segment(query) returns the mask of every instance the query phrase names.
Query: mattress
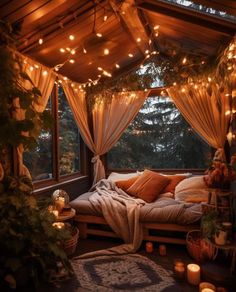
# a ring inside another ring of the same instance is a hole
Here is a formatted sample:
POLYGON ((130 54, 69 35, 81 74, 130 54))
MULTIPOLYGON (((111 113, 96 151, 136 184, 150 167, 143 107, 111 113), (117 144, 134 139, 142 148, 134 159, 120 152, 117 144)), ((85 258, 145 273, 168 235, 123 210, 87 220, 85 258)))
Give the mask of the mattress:
MULTIPOLYGON (((202 214, 201 209, 201 204, 187 203, 180 202, 175 200, 171 198, 160 198, 152 203, 147 203, 141 207, 140 214, 140 222, 173 223, 183 225, 197 223, 200 219, 202 214)), ((77 214, 92 215, 98 216, 102 216, 102 213, 101 213, 95 209, 89 200, 90 195, 91 196, 92 192, 88 192, 81 195, 74 200, 70 202, 70 205, 76 210, 77 214)))

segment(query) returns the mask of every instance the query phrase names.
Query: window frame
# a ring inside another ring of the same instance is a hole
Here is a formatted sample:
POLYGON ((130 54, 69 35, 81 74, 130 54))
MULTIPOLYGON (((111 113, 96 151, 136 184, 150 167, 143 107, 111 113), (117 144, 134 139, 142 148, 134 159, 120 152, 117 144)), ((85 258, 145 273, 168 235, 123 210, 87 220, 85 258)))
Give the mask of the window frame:
POLYGON ((79 142, 80 150, 80 171, 77 171, 71 174, 60 175, 59 170, 59 126, 58 103, 58 96, 59 96, 58 92, 59 88, 58 84, 54 84, 54 86, 51 94, 52 104, 52 115, 54 122, 52 129, 52 178, 45 179, 38 181, 33 181, 34 188, 35 190, 57 185, 63 183, 71 181, 77 178, 81 178, 88 175, 88 167, 86 167, 86 161, 88 161, 88 151, 86 146, 82 138, 79 134, 80 144, 79 142))

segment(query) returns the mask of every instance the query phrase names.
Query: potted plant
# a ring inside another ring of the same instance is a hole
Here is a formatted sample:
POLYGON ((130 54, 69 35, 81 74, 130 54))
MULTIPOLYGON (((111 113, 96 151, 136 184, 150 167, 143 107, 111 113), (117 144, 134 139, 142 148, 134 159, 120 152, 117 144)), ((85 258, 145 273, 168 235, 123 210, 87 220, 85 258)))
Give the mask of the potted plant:
POLYGON ((13 170, 12 163, 13 151, 17 146, 22 145, 28 149, 36 144, 36 140, 41 128, 49 126, 51 118, 47 112, 42 113, 38 113, 34 110, 33 103, 36 102, 41 95, 40 91, 34 86, 30 89, 25 89, 22 85, 21 79, 31 80, 25 73, 22 68, 21 61, 14 52, 15 34, 18 31, 19 25, 12 26, 0 20, 0 223, 0 290, 5 291, 10 288, 14 289, 30 284, 35 286, 42 280, 50 280, 50 277, 58 273, 61 267, 70 273, 71 269, 70 263, 62 247, 62 242, 69 238, 69 234, 64 230, 58 230, 51 225, 55 219, 48 209, 40 206, 32 192, 33 188, 31 179, 25 176, 20 176, 13 170), (21 120, 14 119, 14 113, 16 109, 15 104, 16 99, 18 99, 20 108, 24 109, 25 113, 25 118, 21 120), (26 136, 22 132, 27 132, 30 134, 26 136))

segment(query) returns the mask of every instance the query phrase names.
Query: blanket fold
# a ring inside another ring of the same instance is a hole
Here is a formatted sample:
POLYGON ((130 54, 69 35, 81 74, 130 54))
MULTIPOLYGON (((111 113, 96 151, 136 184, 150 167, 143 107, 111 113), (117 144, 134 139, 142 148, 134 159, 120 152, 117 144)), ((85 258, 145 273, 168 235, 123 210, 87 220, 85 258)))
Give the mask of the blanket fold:
POLYGON ((96 184, 91 190, 93 192, 89 199, 90 202, 95 210, 102 213, 104 218, 108 224, 117 235, 124 240, 124 244, 108 249, 93 252, 80 256, 80 258, 96 256, 101 255, 112 254, 116 254, 133 253, 137 251, 141 244, 143 239, 143 232, 142 225, 140 222, 140 208, 146 203, 143 200, 131 197, 123 191, 121 189, 117 188, 114 182, 104 179, 96 184))

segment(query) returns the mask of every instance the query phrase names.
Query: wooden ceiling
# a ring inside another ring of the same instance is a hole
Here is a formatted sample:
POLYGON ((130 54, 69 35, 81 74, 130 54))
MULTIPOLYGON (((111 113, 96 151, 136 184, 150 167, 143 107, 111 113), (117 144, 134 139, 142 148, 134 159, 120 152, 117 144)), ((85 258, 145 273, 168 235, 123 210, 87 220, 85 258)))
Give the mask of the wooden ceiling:
MULTIPOLYGON (((22 28, 18 46, 19 51, 49 67, 54 67, 59 64, 65 64, 60 68, 59 73, 66 76, 72 80, 81 83, 96 79, 104 72, 110 73, 115 76, 127 71, 131 68, 140 65, 147 56, 147 50, 157 51, 164 55, 168 55, 168 50, 175 48, 188 52, 204 56, 216 56, 221 48, 227 45, 234 35, 236 30, 236 23, 188 9, 175 5, 166 1, 150 0, 69 0, 1 0, 0 5, 0 18, 12 22, 22 21, 22 28), (74 40, 69 39, 70 34, 74 36, 74 40), (104 49, 109 49, 108 56, 104 49), (40 37, 44 43, 39 44, 40 37), (74 59, 74 63, 70 63, 70 59, 74 59), (98 38, 97 33, 103 34, 98 38), (65 49, 64 54, 59 50, 65 49), (156 25, 160 26, 156 32, 156 25)), ((236 2, 228 0, 227 6, 220 1, 195 0, 194 2, 225 11, 236 16, 236 2)))

